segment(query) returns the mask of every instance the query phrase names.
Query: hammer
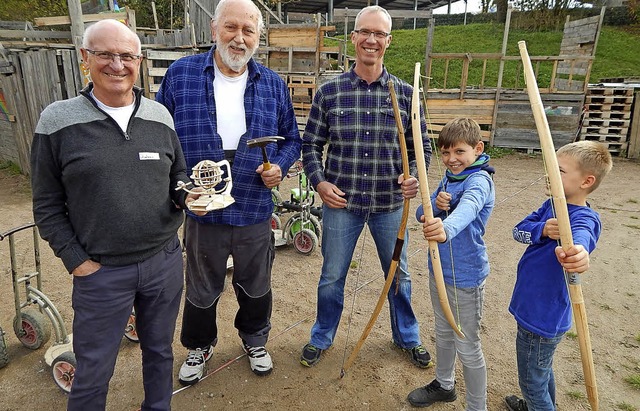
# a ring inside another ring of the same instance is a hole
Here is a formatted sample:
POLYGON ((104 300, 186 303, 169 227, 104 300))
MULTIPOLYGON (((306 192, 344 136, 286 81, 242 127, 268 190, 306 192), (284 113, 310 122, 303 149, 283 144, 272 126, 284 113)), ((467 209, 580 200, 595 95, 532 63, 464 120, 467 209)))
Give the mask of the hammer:
POLYGON ((263 170, 266 171, 270 169, 271 165, 268 159, 265 146, 269 143, 276 142, 279 140, 284 140, 284 137, 278 136, 268 136, 252 139, 247 141, 247 146, 250 148, 256 147, 260 147, 262 151, 263 161, 263 170))

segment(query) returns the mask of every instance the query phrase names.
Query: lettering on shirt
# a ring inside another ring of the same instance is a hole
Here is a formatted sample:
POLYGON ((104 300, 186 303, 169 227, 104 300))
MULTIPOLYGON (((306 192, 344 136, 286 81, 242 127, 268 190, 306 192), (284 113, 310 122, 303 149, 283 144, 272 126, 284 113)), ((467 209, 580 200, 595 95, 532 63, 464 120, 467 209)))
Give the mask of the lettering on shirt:
POLYGON ((147 152, 139 152, 139 159, 142 160, 159 160, 160 158, 159 153, 147 152))
POLYGON ((525 244, 532 244, 531 236, 531 232, 516 229, 515 227, 513 230, 513 237, 515 240, 525 244))

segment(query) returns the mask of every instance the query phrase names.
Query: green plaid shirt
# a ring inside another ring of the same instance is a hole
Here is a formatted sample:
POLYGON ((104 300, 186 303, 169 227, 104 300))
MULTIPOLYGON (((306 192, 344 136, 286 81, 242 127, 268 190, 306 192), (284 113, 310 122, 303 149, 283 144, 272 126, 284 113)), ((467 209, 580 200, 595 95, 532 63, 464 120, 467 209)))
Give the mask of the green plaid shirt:
MULTIPOLYGON (((413 89, 409 84, 388 73, 385 68, 379 79, 370 84, 356 75, 353 65, 349 71, 322 85, 316 93, 304 134, 302 148, 304 170, 315 188, 322 181, 329 181, 346 193, 347 209, 353 213, 364 215, 368 213, 389 212, 400 208, 404 202, 397 178, 403 171, 398 133, 387 82, 393 81, 397 97, 409 155, 411 175, 416 176, 417 172, 411 126, 411 100, 413 89), (326 163, 322 162, 325 145, 327 149, 326 163)), ((426 130, 426 124, 421 108, 421 124, 426 164, 429 165, 431 150, 426 130)))

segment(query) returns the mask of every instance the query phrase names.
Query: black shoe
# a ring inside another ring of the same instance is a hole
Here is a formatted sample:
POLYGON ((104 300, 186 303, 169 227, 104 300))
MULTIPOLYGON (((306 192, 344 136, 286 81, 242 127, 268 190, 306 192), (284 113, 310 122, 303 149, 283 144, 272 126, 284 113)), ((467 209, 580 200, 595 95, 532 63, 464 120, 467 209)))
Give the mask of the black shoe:
POLYGON ((304 346, 300 359, 301 364, 307 367, 311 367, 315 365, 320 359, 321 355, 324 350, 320 349, 309 343, 304 346))
POLYGON ((514 395, 509 396, 505 397, 505 402, 507 407, 509 411, 528 411, 528 408, 525 400, 518 397, 514 395))
POLYGON ((425 347, 421 344, 409 349, 404 348, 400 347, 397 343, 393 342, 393 344, 404 352, 409 353, 410 357, 410 361, 415 365, 420 368, 430 368, 433 364, 430 354, 425 347))
POLYGON ((455 387, 450 390, 443 389, 437 380, 433 380, 431 383, 423 387, 418 388, 414 390, 408 395, 407 399, 412 406, 419 407, 426 407, 437 402, 454 402, 457 398, 455 387))

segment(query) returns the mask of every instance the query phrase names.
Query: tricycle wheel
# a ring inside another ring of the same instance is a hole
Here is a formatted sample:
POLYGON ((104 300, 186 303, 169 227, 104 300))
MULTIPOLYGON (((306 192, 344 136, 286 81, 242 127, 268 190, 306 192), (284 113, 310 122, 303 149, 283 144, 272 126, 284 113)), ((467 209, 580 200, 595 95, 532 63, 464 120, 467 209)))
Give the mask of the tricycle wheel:
POLYGON ((303 229, 296 233, 293 238, 293 244, 295 249, 299 252, 305 255, 312 253, 315 249, 318 243, 318 238, 315 233, 315 232, 307 228, 303 228, 303 229))
POLYGON ((39 348, 49 340, 51 333, 51 329, 50 324, 46 316, 37 310, 26 310, 20 313, 22 315, 14 317, 13 325, 15 334, 23 345, 28 348, 34 350, 39 348))
POLYGON ((6 342, 4 337, 4 333, 1 327, 0 330, 0 368, 4 367, 8 364, 9 360, 6 346, 6 342))
POLYGON ((52 375, 57 386, 66 393, 70 393, 77 365, 75 354, 71 351, 66 351, 59 355, 52 363, 52 375))
POLYGON ((274 230, 279 230, 283 227, 282 226, 281 220, 277 214, 273 213, 272 212, 270 223, 271 221, 271 229, 274 230))
POLYGON ((124 336, 130 341, 135 342, 139 342, 139 338, 137 334, 136 321, 136 315, 134 310, 132 310, 128 321, 125 330, 124 336))

